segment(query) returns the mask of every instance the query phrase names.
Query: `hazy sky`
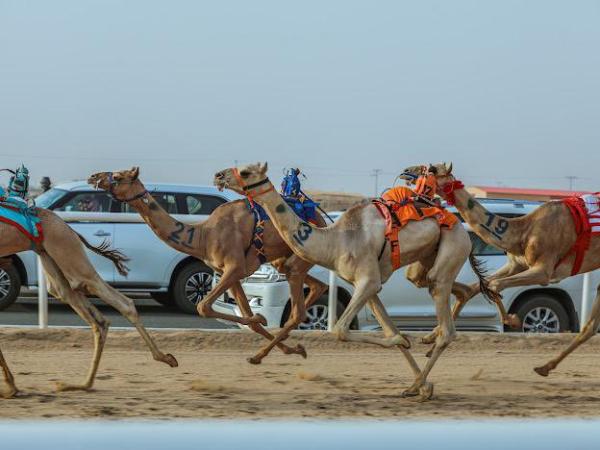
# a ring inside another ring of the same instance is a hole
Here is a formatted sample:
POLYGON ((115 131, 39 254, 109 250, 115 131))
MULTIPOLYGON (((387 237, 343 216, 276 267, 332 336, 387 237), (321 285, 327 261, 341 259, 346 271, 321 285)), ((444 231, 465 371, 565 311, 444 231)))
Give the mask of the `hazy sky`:
POLYGON ((140 165, 143 180, 210 183, 216 170, 233 165, 233 161, 269 160, 272 178, 279 178, 283 166, 300 166, 309 174, 305 186, 372 194, 372 169, 383 169, 379 186, 389 185, 403 167, 421 162, 453 160, 456 174, 468 183, 566 188, 566 175, 579 176, 575 188, 600 189, 600 1, 501 0, 379 1, 324 0, 295 2, 280 0, 199 1, 83 0, 0 0, 0 166, 14 166, 22 161, 30 167, 35 183, 44 174, 57 180, 84 179, 92 172, 140 165))

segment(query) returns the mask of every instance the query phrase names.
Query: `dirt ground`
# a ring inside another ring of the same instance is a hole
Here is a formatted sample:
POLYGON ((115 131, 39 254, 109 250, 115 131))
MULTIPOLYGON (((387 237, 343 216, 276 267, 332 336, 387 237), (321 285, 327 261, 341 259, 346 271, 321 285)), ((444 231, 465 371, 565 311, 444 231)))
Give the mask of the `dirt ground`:
MULTIPOLYGON (((39 330, 0 329, 0 345, 24 394, 11 400, 0 399, 0 419, 54 418, 321 418, 431 418, 600 416, 600 337, 595 337, 572 355, 546 379, 536 374, 531 369, 553 356, 572 339, 572 335, 538 336, 462 333, 442 357, 430 377, 435 386, 434 398, 424 404, 401 398, 400 393, 412 383, 411 374, 399 350, 337 342, 325 333, 296 333, 289 339, 290 343, 302 342, 309 354, 305 361, 296 355, 285 356, 276 350, 257 367, 245 361, 263 341, 248 332, 153 332, 161 349, 177 356, 180 366, 175 369, 154 361, 136 333, 127 331, 111 331, 93 392, 54 393, 53 381, 77 382, 84 378, 91 356, 91 339, 89 331, 81 329, 39 330)), ((418 335, 414 335, 413 352, 421 365, 427 347, 418 343, 418 335)))

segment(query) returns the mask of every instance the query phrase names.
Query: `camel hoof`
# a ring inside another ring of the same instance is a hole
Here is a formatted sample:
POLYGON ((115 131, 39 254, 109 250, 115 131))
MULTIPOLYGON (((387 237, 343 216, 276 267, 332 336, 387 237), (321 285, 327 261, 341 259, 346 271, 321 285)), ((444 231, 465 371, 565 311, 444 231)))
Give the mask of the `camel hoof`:
POLYGON ((171 367, 178 367, 178 362, 176 358, 171 354, 166 354, 163 359, 162 361, 167 364, 171 367))
POLYGON ((546 366, 540 366, 542 367, 538 367, 534 368, 534 371, 541 376, 546 377, 549 375, 550 371, 550 369, 546 366))
POLYGON ((295 348, 294 349, 294 353, 301 355, 305 360, 307 357, 307 353, 305 349, 301 344, 297 344, 295 348))
POLYGON ((427 358, 431 358, 431 357, 433 353, 433 349, 434 351, 435 346, 431 348, 425 355, 427 358))
POLYGON ((432 398, 434 389, 433 384, 429 382, 425 382, 419 389, 419 393, 418 402, 424 402, 429 400, 432 398))
POLYGON ((257 365, 261 364, 262 358, 256 357, 258 356, 252 356, 254 357, 249 357, 246 359, 248 363, 255 365, 257 365))
POLYGON ((11 399, 17 396, 20 392, 16 387, 11 387, 11 389, 9 391, 2 394, 1 393, 2 398, 7 399, 11 399))
POLYGON ((72 385, 61 382, 56 382, 56 392, 82 391, 86 391, 88 392, 92 390, 93 389, 89 386, 81 385, 72 385))
POLYGON ((509 328, 517 330, 522 328, 522 323, 518 316, 515 314, 510 314, 507 316, 507 320, 505 323, 509 328))
POLYGON ((267 325, 267 320, 263 315, 259 314, 255 314, 250 318, 250 322, 252 323, 256 323, 266 327, 267 325))

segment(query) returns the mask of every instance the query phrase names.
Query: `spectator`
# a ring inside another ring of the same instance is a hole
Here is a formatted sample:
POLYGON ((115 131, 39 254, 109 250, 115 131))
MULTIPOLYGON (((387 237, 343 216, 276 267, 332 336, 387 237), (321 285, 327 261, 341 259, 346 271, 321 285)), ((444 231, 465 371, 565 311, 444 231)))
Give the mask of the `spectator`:
POLYGON ((40 182, 40 185, 43 193, 51 189, 51 185, 52 185, 50 178, 47 176, 43 176, 40 182))

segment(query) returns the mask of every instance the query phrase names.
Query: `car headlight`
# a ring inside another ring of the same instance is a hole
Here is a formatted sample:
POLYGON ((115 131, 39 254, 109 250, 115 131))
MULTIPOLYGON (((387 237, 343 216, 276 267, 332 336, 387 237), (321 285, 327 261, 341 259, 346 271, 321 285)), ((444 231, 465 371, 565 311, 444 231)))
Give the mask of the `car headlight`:
POLYGON ((256 272, 246 279, 247 282, 252 282, 256 283, 261 282, 278 282, 286 280, 286 276, 278 272, 275 267, 268 263, 260 266, 256 272))

